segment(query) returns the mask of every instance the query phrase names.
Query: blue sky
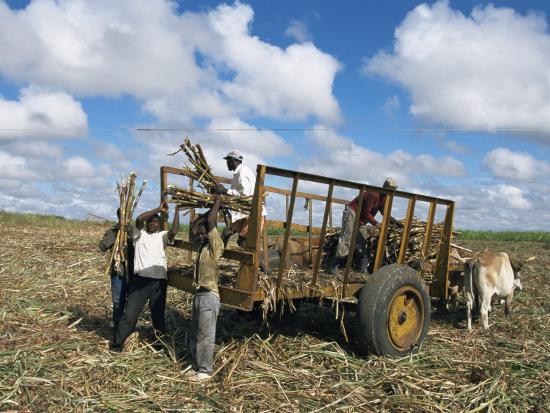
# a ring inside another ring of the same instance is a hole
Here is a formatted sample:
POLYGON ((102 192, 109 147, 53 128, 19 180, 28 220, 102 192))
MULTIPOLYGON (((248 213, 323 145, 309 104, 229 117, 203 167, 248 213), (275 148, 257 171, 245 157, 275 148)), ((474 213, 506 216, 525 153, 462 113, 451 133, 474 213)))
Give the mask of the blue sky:
MULTIPOLYGON (((0 201, 1 210, 49 213, 85 219, 87 211, 112 218, 116 203, 114 184, 117 176, 135 169, 149 184, 141 208, 153 207, 158 201, 158 167, 163 164, 182 165, 183 158, 165 156, 177 148, 186 134, 203 146, 217 173, 227 174, 221 156, 234 147, 243 151, 250 167, 263 163, 379 185, 387 175, 397 179, 401 189, 450 198, 457 201, 455 224, 460 228, 549 230, 550 122, 550 39, 546 1, 439 1, 435 2, 323 1, 234 2, 137 0, 133 1, 0 1, 0 201), (140 127, 181 129, 177 131, 138 132, 140 127)), ((267 201, 271 217, 281 215, 281 199, 267 201)), ((304 189, 323 193, 324 189, 304 185, 304 189)), ((342 191, 341 197, 354 197, 342 191)))

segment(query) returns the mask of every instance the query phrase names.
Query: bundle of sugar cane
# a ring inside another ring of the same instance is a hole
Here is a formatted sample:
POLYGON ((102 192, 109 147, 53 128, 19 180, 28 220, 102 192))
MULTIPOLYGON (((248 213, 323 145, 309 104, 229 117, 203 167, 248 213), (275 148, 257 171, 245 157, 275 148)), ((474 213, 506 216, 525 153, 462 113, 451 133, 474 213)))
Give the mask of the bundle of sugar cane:
POLYGON ((172 156, 181 151, 187 156, 188 160, 192 165, 194 169, 188 167, 184 168, 188 175, 197 182, 200 187, 209 192, 212 187, 218 184, 206 159, 200 145, 193 145, 190 141, 188 137, 186 137, 183 143, 177 151, 168 155, 172 156))
MULTIPOLYGON (((426 223, 414 217, 412 222, 407 245, 405 263, 409 264, 423 261, 427 259, 435 257, 439 251, 443 227, 443 223, 437 223, 432 226, 432 231, 428 248, 424 255, 424 247, 426 228, 426 223)), ((386 243, 383 259, 383 265, 396 262, 400 251, 404 220, 399 220, 400 224, 394 223, 390 224, 387 234, 386 243)), ((372 269, 375 259, 379 236, 379 232, 372 227, 368 226, 361 228, 361 235, 364 240, 358 241, 362 256, 369 258, 369 271, 372 269)), ((335 250, 338 240, 339 233, 333 233, 326 238, 324 250, 330 252, 335 250)), ((457 234, 453 232, 453 237, 457 234)))
MULTIPOLYGON (((167 200, 169 202, 178 204, 188 208, 211 208, 214 204, 214 195, 179 188, 170 184, 167 188, 166 193, 171 197, 167 200)), ((230 210, 237 211, 246 215, 250 215, 252 207, 252 200, 253 196, 243 196, 221 195, 221 208, 225 208, 230 210)))
POLYGON ((135 183, 136 175, 132 170, 126 180, 122 174, 120 182, 117 181, 117 191, 119 195, 120 209, 120 228, 118 232, 104 273, 108 273, 113 265, 116 272, 121 273, 123 268, 127 281, 129 281, 127 254, 127 229, 131 222, 133 214, 146 185, 148 181, 144 180, 137 194, 135 192, 135 183))

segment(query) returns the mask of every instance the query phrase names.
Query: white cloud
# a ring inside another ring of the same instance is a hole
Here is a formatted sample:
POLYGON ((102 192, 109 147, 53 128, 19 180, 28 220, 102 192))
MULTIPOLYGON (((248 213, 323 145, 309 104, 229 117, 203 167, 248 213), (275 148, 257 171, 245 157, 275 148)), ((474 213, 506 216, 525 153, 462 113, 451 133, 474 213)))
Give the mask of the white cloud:
POLYGON ((160 0, 106 1, 33 1, 23 10, 15 11, 0 3, 0 56, 0 74, 19 82, 29 82, 67 90, 78 96, 114 96, 128 94, 141 100, 145 108, 163 121, 188 122, 196 117, 224 117, 236 115, 255 115, 302 121, 311 115, 327 122, 337 122, 340 118, 339 106, 332 93, 333 79, 340 68, 339 62, 310 43, 292 44, 285 49, 268 43, 250 34, 254 12, 251 7, 238 2, 230 6, 223 4, 208 12, 179 14, 174 2, 160 0))
POLYGON ((18 101, 5 100, 0 95, 0 140, 12 139, 33 138, 37 139, 46 138, 77 137, 82 136, 87 132, 87 117, 80 104, 71 96, 64 92, 56 92, 33 86, 21 89, 18 101))
POLYGON ((28 164, 26 159, 22 157, 18 156, 14 156, 4 151, 0 151, 0 165, 2 166, 0 169, 0 178, 7 179, 13 179, 21 181, 27 179, 36 179, 37 175, 28 170, 28 164))
POLYGON ((513 209, 518 209, 523 210, 532 208, 531 202, 526 197, 526 195, 522 189, 509 185, 498 185, 493 188, 487 188, 482 190, 482 193, 485 193, 490 201, 494 204, 495 209, 500 208, 505 205, 513 209))
POLYGON ((492 5, 474 8, 469 17, 451 8, 447 1, 439 1, 431 5, 422 4, 410 12, 396 30, 393 50, 389 53, 382 51, 365 61, 364 73, 383 76, 407 89, 411 93, 412 104, 409 111, 422 120, 459 128, 477 128, 491 130, 499 128, 539 128, 550 132, 550 83, 548 73, 550 65, 550 36, 547 31, 547 24, 543 15, 531 12, 523 16, 508 8, 499 8, 492 5))
POLYGON ((483 159, 483 165, 489 169, 495 177, 515 181, 519 181, 532 182, 541 177, 550 175, 550 163, 546 161, 539 161, 529 154, 524 152, 518 152, 512 151, 506 148, 499 147, 488 152, 483 159))
POLYGON ((412 184, 415 179, 424 179, 434 177, 463 177, 466 173, 464 165, 458 160, 449 156, 441 158, 436 158, 430 155, 424 154, 416 156, 402 150, 398 150, 386 155, 358 145, 348 138, 339 135, 333 131, 320 129, 308 133, 308 138, 314 145, 318 152, 314 153, 315 157, 308 162, 308 170, 322 175, 369 183, 375 185, 381 185, 385 178, 390 176, 397 180, 401 187, 412 184))
POLYGON ((301 43, 311 40, 311 35, 309 32, 307 24, 303 21, 292 19, 289 24, 285 31, 285 35, 294 39, 301 43))
POLYGON ((43 141, 31 140, 23 140, 19 139, 10 141, 5 144, 7 150, 12 154, 28 158, 42 158, 59 159, 63 157, 63 149, 58 145, 43 141))
MULTIPOLYGON (((236 118, 212 120, 205 130, 194 132, 190 139, 193 144, 200 144, 204 151, 208 161, 216 174, 221 176, 229 174, 226 167, 226 162, 222 159, 231 149, 237 149, 243 153, 244 163, 254 171, 258 163, 265 163, 270 159, 292 154, 292 146, 274 132, 269 130, 257 130, 254 126, 236 118)), ((147 146, 150 152, 150 164, 144 167, 144 177, 157 179, 159 165, 168 165, 181 167, 187 159, 184 155, 180 153, 172 157, 166 155, 178 149, 179 145, 183 143, 184 137, 181 133, 158 132, 145 133, 137 136, 147 146)))
POLYGON ((459 154, 465 155, 469 153, 469 150, 465 147, 454 141, 450 140, 443 140, 442 143, 443 147, 444 147, 452 152, 459 154))
POLYGON ((94 169, 91 163, 82 157, 78 156, 74 156, 66 159, 63 161, 61 166, 64 171, 64 176, 70 179, 87 178, 91 178, 94 174, 94 169))
POLYGON ((385 101, 382 107, 383 110, 388 116, 393 117, 400 108, 400 101, 398 96, 394 95, 393 96, 389 96, 385 101))

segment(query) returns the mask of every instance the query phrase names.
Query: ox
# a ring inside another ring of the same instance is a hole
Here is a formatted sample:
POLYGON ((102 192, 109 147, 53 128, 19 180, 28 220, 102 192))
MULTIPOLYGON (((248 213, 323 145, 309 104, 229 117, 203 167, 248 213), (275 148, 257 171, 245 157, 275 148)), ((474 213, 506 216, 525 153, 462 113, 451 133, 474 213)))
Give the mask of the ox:
MULTIPOLYGON (((308 238, 294 237, 290 237, 288 244, 285 262, 285 271, 292 267, 307 268, 312 265, 309 254, 309 242, 308 238)), ((268 265, 263 264, 263 256, 261 256, 263 269, 278 269, 283 249, 284 240, 284 236, 279 236, 268 246, 268 265)), ((315 260, 319 247, 319 240, 313 237, 312 242, 312 258, 315 260)))
POLYGON ((480 311, 484 328, 489 329, 488 314, 491 310, 491 300, 493 296, 505 297, 505 314, 508 318, 510 314, 514 288, 521 288, 520 275, 520 271, 523 264, 515 262, 513 266, 507 253, 494 253, 485 251, 473 257, 469 262, 465 264, 465 293, 467 308, 467 324, 468 330, 471 330, 471 312, 475 302, 479 299, 480 307, 480 311))

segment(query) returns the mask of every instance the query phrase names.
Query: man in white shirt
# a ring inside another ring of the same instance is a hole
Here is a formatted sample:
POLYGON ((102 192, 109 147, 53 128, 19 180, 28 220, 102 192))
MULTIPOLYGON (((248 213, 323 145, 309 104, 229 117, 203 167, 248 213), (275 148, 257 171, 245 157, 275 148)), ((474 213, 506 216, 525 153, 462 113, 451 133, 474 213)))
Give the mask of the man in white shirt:
POLYGON ((179 216, 180 206, 176 207, 171 231, 160 231, 160 218, 159 213, 168 213, 168 204, 164 202, 157 208, 143 213, 136 218, 136 228, 133 232, 132 237, 135 250, 134 261, 134 277, 129 286, 126 307, 118 326, 112 346, 114 351, 122 351, 124 342, 129 335, 134 331, 139 315, 145 304, 148 300, 153 326, 157 333, 165 334, 165 321, 164 317, 166 301, 167 281, 167 264, 165 250, 167 244, 172 244, 179 229, 179 216))
MULTIPOLYGON (((230 189, 226 189, 221 185, 216 186, 213 192, 218 194, 222 193, 237 196, 252 196, 255 190, 256 176, 247 166, 243 164, 243 155, 237 150, 231 150, 224 158, 227 163, 227 167, 229 171, 233 171, 233 176, 230 189)), ((243 247, 248 233, 248 216, 237 211, 231 211, 232 222, 231 225, 226 226, 222 234, 224 245, 227 245, 229 239, 233 234, 238 233, 239 237, 237 243, 243 247)), ((262 206, 262 220, 260 224, 260 232, 262 231, 265 217, 267 214, 264 206, 262 206)))

